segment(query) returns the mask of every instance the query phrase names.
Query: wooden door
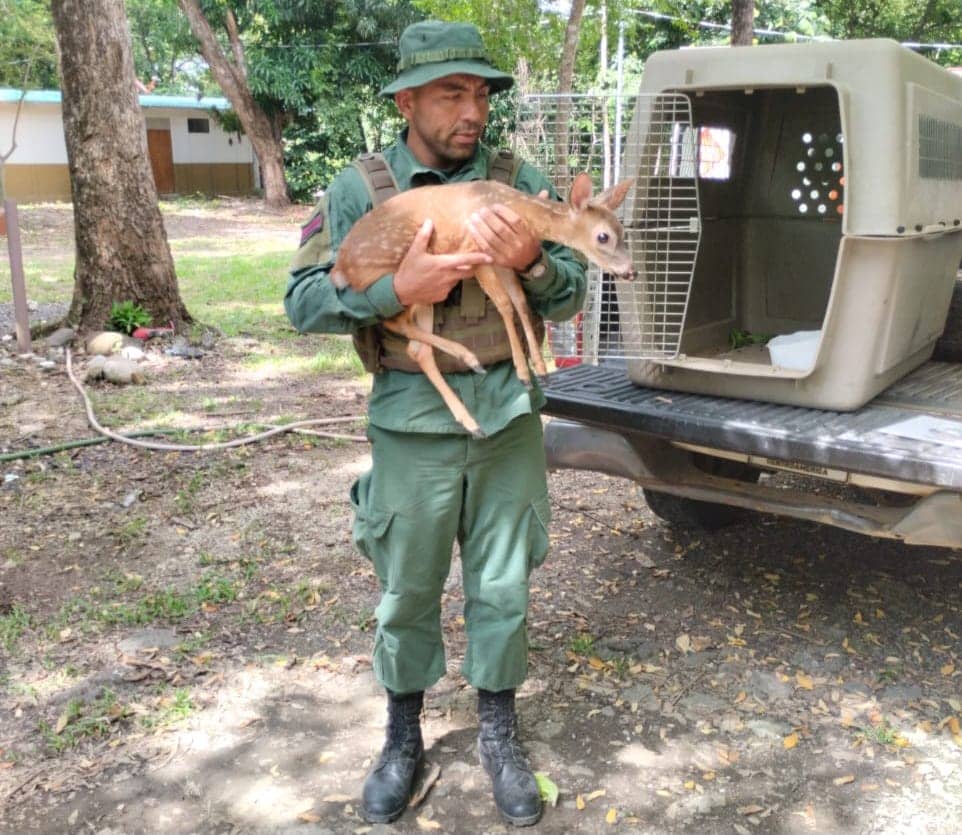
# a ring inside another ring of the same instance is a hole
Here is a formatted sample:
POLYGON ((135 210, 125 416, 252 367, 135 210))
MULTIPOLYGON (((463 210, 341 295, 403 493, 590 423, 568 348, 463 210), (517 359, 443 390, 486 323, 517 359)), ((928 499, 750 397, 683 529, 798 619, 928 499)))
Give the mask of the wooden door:
POLYGON ((149 156, 154 179, 158 194, 172 194, 175 190, 171 135, 169 129, 147 129, 147 135, 149 156))

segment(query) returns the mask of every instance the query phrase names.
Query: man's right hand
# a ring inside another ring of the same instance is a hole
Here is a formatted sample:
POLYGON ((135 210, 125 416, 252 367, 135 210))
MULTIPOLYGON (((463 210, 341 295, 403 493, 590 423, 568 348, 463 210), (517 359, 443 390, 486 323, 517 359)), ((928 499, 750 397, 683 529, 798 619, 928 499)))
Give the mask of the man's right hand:
POLYGON ((443 301, 448 295, 455 284, 473 274, 478 265, 493 263, 492 257, 479 251, 448 254, 433 254, 427 251, 433 231, 433 222, 429 219, 423 223, 404 258, 394 273, 393 286, 399 302, 406 307, 415 304, 434 304, 443 301))

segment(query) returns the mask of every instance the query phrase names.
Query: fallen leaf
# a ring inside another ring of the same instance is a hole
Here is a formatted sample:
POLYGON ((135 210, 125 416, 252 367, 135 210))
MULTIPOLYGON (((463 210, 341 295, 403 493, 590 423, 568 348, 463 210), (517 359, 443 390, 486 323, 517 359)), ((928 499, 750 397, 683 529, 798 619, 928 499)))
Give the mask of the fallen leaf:
POLYGON ((606 789, 601 789, 591 792, 584 796, 584 799, 586 803, 598 798, 606 796, 606 789))
POLYGON ((676 647, 683 653, 687 653, 691 651, 691 638, 686 632, 676 638, 675 643, 676 647))
POLYGON ((440 823, 434 820, 421 816, 417 816, 416 821, 419 827, 424 830, 438 830, 442 828, 440 823))
POLYGON ((352 796, 341 794, 332 794, 323 797, 321 802, 338 803, 345 803, 353 800, 352 796))
POLYGON ((800 673, 796 673, 796 683, 799 688, 807 690, 812 690, 814 686, 813 680, 810 676, 800 673))
POLYGON ((607 813, 605 819, 607 824, 614 824, 617 820, 618 814, 616 808, 610 808, 607 813))
POLYGON ((588 662, 589 666, 597 670, 602 670, 605 666, 605 662, 596 656, 592 656, 588 658, 588 662))
POLYGON ((765 807, 760 806, 756 804, 751 804, 749 805, 737 807, 737 812, 743 816, 747 816, 759 813, 765 811, 765 807))
POLYGON ((298 819, 306 823, 315 823, 319 822, 322 818, 318 815, 311 812, 305 812, 298 815, 298 819))
POLYGON ((559 791, 558 787, 546 774, 539 772, 535 772, 534 776, 539 790, 540 795, 543 801, 554 807, 557 803, 559 795, 559 791))
POLYGON ((323 764, 333 759, 335 755, 330 751, 323 751, 318 757, 318 763, 323 764))
POLYGON ((791 749, 797 746, 799 739, 797 733, 793 732, 783 738, 783 745, 785 749, 791 749))
POLYGON ((962 731, 960 731, 960 722, 958 718, 954 716, 951 716, 946 723, 950 731, 953 736, 959 736, 962 731))
POLYGON ((58 718, 55 728, 55 734, 60 734, 65 728, 69 724, 71 716, 69 711, 64 711, 58 718))
POLYGON ((845 785, 854 782, 855 778, 854 775, 849 774, 834 779, 833 783, 837 786, 845 785))
POLYGON ((735 704, 739 704, 744 701, 747 697, 746 691, 739 691, 735 698, 733 702, 735 704))
POLYGON ((410 798, 408 805, 409 808, 417 808, 424 800, 438 779, 441 773, 441 766, 437 763, 431 763, 430 768, 420 781, 417 789, 410 798))
POLYGON ((695 652, 700 652, 714 645, 714 641, 710 637, 704 636, 694 636, 691 640, 691 649, 695 652))
POLYGON ((940 671, 943 676, 951 676, 955 669, 955 665, 951 662, 944 665, 940 668, 940 671))
POLYGON ((585 809, 586 803, 582 795, 578 794, 576 797, 575 804, 576 808, 580 811, 585 809))
POLYGON ((683 783, 685 789, 690 791, 695 789, 695 782, 692 780, 688 780, 683 783))

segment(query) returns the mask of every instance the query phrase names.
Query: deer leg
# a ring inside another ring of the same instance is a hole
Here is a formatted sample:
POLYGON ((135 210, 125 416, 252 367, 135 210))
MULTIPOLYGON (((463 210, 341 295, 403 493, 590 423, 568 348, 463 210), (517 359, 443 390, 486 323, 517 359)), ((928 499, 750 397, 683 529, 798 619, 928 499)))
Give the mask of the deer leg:
POLYGON ((543 378, 547 376, 547 369, 544 362, 541 346, 537 338, 531 319, 531 311, 519 277, 514 271, 498 271, 500 276, 513 305, 520 319, 528 347, 530 360, 538 377, 543 378))
POLYGON ((488 297, 495 305, 504 323, 511 348, 512 359, 518 377, 527 389, 532 389, 530 371, 517 330, 514 319, 514 306, 501 277, 503 273, 512 271, 487 265, 479 265, 476 270, 476 277, 482 289, 488 297))
POLYGON ((425 335, 431 333, 433 311, 430 306, 416 305, 394 318, 383 322, 385 327, 408 338, 407 353, 438 391, 444 402, 456 420, 460 424, 476 439, 482 439, 487 436, 444 378, 439 369, 429 340, 425 339, 425 335))
MULTIPOLYGON (((485 370, 473 352, 457 342, 445 338, 433 333, 433 317, 429 315, 423 318, 419 317, 416 311, 411 317, 406 311, 393 319, 383 321, 384 326, 405 337, 410 341, 417 341, 431 346, 462 361, 469 368, 477 374, 485 375, 485 370), (422 321, 428 327, 421 327, 422 321)), ((412 306, 418 308, 425 307, 430 314, 431 310, 430 306, 412 306)))

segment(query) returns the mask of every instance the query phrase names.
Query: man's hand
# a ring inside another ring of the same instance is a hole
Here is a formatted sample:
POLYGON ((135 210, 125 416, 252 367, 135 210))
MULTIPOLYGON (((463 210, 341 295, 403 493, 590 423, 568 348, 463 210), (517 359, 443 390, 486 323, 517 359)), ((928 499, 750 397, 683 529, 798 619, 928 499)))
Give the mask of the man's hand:
MULTIPOLYGON (((468 228, 476 244, 480 250, 492 256, 495 264, 521 272, 537 260, 541 251, 542 242, 531 234, 521 217, 509 207, 502 204, 495 204, 473 213, 468 220, 468 228)), ((546 197, 548 192, 542 191, 538 196, 546 197)))
POLYGON ((477 265, 493 263, 492 255, 482 252, 472 252, 435 255, 427 251, 433 231, 433 222, 429 219, 422 224, 407 253, 394 274, 393 286, 399 302, 407 307, 413 304, 434 304, 443 301, 458 282, 472 275, 477 265))

